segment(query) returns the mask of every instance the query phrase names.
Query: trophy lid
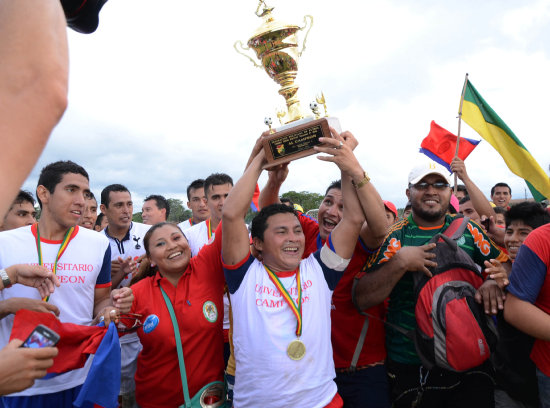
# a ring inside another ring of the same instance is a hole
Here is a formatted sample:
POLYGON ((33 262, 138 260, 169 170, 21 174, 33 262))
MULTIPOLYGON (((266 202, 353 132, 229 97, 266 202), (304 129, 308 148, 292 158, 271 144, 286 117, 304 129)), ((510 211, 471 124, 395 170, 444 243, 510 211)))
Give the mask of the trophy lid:
POLYGON ((287 24, 283 22, 274 19, 271 14, 272 8, 268 9, 265 9, 261 16, 264 20, 260 26, 258 27, 250 38, 249 41, 253 40, 266 34, 275 32, 283 30, 289 30, 289 32, 294 32, 300 29, 299 25, 291 24, 287 24))

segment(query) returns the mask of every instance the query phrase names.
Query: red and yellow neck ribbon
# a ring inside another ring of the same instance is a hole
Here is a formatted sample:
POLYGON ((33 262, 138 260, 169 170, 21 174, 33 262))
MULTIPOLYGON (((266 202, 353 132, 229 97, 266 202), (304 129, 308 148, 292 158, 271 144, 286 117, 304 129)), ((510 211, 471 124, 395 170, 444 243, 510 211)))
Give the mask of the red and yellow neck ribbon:
POLYGON ((207 230, 207 235, 208 241, 206 242, 210 242, 210 240, 212 236, 211 220, 209 219, 206 220, 207 230))
POLYGON ((302 289, 301 285, 300 272, 299 267, 296 271, 296 281, 297 285, 298 295, 297 304, 292 298, 275 273, 268 268, 268 267, 264 265, 269 277, 281 294, 283 298, 289 306, 292 311, 297 319, 296 335, 300 337, 302 333, 302 289))
MULTIPOLYGON (((73 237, 73 233, 76 227, 71 227, 66 232, 62 241, 54 262, 52 270, 53 274, 56 275, 57 269, 57 264, 59 260, 67 248, 70 241, 73 237)), ((41 248, 39 228, 38 229, 38 224, 35 224, 36 228, 36 243, 38 255, 38 261, 40 266, 43 266, 43 261, 41 248)), ((49 300, 49 296, 42 299, 47 302, 49 300)))

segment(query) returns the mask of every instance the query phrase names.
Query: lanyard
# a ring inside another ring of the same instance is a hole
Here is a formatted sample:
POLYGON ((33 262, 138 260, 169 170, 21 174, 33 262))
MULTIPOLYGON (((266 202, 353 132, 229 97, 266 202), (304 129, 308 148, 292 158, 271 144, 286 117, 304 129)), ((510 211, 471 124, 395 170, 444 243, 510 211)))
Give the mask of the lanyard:
POLYGON ((300 276, 300 271, 298 267, 296 274, 296 279, 298 291, 298 304, 296 304, 292 298, 275 273, 268 268, 268 267, 264 265, 269 277, 274 284, 282 295, 284 299, 296 317, 297 319, 296 335, 300 338, 302 331, 302 290, 300 276))
POLYGON ((207 231, 207 235, 208 241, 206 242, 210 242, 210 240, 212 236, 211 220, 209 218, 207 221, 206 219, 207 231))
MULTIPOLYGON (((52 270, 53 274, 56 275, 57 269, 57 264, 59 260, 65 251, 69 243, 72 238, 73 230, 74 232, 75 227, 71 227, 65 234, 55 259, 52 270)), ((36 225, 36 243, 38 255, 38 261, 40 266, 43 266, 43 261, 41 248, 39 228, 37 223, 36 225)), ((43 299, 46 303, 49 299, 49 295, 43 299)))

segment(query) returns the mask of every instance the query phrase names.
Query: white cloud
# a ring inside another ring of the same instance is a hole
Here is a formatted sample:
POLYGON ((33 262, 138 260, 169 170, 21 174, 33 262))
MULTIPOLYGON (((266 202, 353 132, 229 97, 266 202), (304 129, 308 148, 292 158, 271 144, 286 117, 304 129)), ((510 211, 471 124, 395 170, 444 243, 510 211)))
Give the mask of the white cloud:
MULTIPOLYGON (((183 199, 188 182, 220 170, 238 179, 252 146, 265 127, 262 120, 284 104, 277 92, 279 86, 232 49, 235 40, 246 40, 261 22, 254 14, 254 2, 203 2, 120 0, 108 2, 101 13, 99 30, 90 36, 69 33, 71 62, 69 108, 25 186, 34 189, 39 169, 52 160, 69 158, 84 165, 90 173, 92 188, 98 193, 105 185, 119 181, 133 190, 137 208, 145 195, 156 193, 183 199)), ((465 1, 460 8, 449 2, 420 1, 410 5, 395 1, 366 2, 357 0, 342 2, 281 0, 273 3, 277 17, 301 25, 304 14, 312 14, 315 20, 297 76, 303 108, 321 91, 326 95, 329 113, 339 118, 343 128, 352 130, 360 141, 357 154, 382 196, 404 206, 407 173, 412 168, 422 138, 427 135, 431 119, 456 133, 459 98, 465 72, 469 72, 478 91, 524 143, 546 171, 550 162, 546 118, 550 60, 544 35, 550 19, 547 1, 526 1, 519 8, 510 3, 465 1)), ((471 175, 486 193, 497 180, 511 183, 515 195, 524 189, 524 182, 509 172, 494 149, 483 141, 466 162, 471 175)), ((325 186, 339 175, 334 166, 311 157, 293 163, 284 190, 324 192, 325 186)), ((463 137, 480 138, 463 124, 463 137)))

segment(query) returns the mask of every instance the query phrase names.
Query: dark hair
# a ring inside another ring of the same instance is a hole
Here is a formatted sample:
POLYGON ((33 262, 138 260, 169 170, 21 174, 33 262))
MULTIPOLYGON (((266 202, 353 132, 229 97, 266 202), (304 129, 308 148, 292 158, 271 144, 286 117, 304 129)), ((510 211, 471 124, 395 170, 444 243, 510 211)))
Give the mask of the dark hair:
POLYGON ((150 256, 150 252, 149 247, 151 237, 154 232, 158 229, 167 225, 170 225, 176 228, 181 232, 185 239, 186 238, 182 231, 177 224, 170 222, 162 222, 154 225, 147 231, 143 239, 143 242, 146 253, 147 258, 143 259, 136 274, 135 273, 132 279, 131 278, 130 286, 148 277, 154 276, 158 270, 156 266, 152 267, 149 260, 150 256))
POLYGON ((104 217, 105 217, 105 214, 101 213, 97 216, 97 218, 94 226, 96 226, 100 227, 104 217))
POLYGON ((290 213, 296 216, 296 213, 293 207, 290 207, 284 204, 276 203, 277 204, 272 204, 261 209, 261 211, 253 218, 250 229, 252 238, 258 238, 263 241, 264 237, 264 233, 268 226, 267 222, 268 218, 274 215, 281 213, 290 213))
POLYGON ((12 209, 14 205, 19 204, 23 204, 21 203, 27 202, 31 203, 34 207, 35 203, 35 199, 34 198, 30 192, 25 190, 20 190, 17 196, 11 205, 10 210, 12 209))
POLYGON ((470 195, 466 195, 466 196, 461 199, 460 198, 459 205, 461 205, 471 200, 469 196, 470 195))
POLYGON ((505 214, 505 221, 506 227, 510 226, 513 221, 520 221, 534 229, 550 222, 550 215, 544 207, 538 203, 534 202, 529 202, 525 201, 512 206, 505 214))
POLYGON ((495 192, 496 187, 507 187, 509 191, 510 196, 511 194, 511 189, 509 185, 503 182, 500 182, 496 184, 491 188, 491 198, 494 194, 494 190, 495 192))
MULTIPOLYGON (((42 169, 38 181, 37 186, 43 185, 52 195, 57 185, 60 183, 64 175, 70 173, 83 175, 89 182, 89 175, 83 167, 69 160, 70 161, 59 161, 49 164, 42 169)), ((42 209, 42 204, 40 199, 37 194, 37 201, 42 209)))
POLYGON ((506 214, 507 210, 505 208, 498 206, 494 207, 493 209, 496 215, 497 214, 506 214))
POLYGON ((166 211, 166 218, 167 220, 170 213, 170 207, 169 203, 167 199, 161 195, 148 195, 150 196, 146 197, 144 201, 147 202, 145 201, 155 200, 156 206, 160 209, 165 209, 166 211))
POLYGON ((283 204, 287 203, 291 205, 293 208, 294 204, 294 203, 290 198, 282 197, 281 196, 280 201, 283 204))
POLYGON ((341 190, 342 189, 341 184, 341 180, 336 180, 331 183, 326 190, 325 195, 326 196, 331 189, 337 189, 341 190))
POLYGON ((404 207, 404 211, 406 211, 412 208, 412 205, 410 201, 409 200, 406 204, 405 209, 404 207))
POLYGON ((107 207, 109 206, 110 198, 110 192, 126 192, 130 193, 128 189, 123 185, 119 184, 111 184, 104 188, 101 193, 101 204, 106 206, 107 207))
POLYGON ((458 191, 464 192, 467 196, 468 194, 468 192, 466 186, 462 184, 458 184, 456 187, 458 193, 458 191))
POLYGON ((198 180, 194 180, 187 188, 187 196, 189 201, 191 200, 190 196, 191 192, 191 190, 196 190, 200 188, 204 188, 205 182, 205 180, 203 179, 196 179, 198 180))
POLYGON ((204 184, 205 195, 207 196, 210 186, 224 185, 229 183, 232 187, 233 186, 233 182, 232 178, 228 175, 224 173, 213 173, 205 179, 204 184))

